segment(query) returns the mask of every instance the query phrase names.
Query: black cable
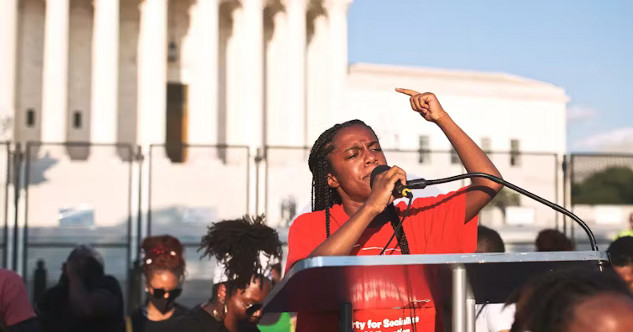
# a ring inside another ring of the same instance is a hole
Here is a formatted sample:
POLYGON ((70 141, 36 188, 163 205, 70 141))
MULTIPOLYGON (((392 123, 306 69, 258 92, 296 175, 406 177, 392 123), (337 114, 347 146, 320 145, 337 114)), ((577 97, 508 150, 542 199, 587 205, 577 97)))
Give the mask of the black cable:
POLYGON ((430 180, 421 179, 417 180, 407 181, 407 188, 412 189, 423 189, 429 185, 440 184, 473 177, 485 178, 497 183, 501 184, 532 199, 553 209, 558 212, 562 213, 575 221, 587 234, 591 247, 593 251, 599 251, 596 243, 595 236, 586 223, 577 216, 568 210, 554 203, 500 178, 486 173, 468 173, 440 179, 430 180))
POLYGON ((380 255, 382 255, 385 251, 393 239, 399 231, 402 226, 403 222, 410 212, 410 208, 413 200, 413 196, 410 196, 406 211, 403 215, 403 216, 395 230, 388 242, 379 254, 380 255))

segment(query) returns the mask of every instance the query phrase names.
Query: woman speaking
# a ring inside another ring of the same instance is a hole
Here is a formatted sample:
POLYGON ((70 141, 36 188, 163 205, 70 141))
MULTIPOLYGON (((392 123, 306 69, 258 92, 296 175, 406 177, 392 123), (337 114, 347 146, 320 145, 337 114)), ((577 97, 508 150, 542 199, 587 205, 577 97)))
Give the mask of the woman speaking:
MULTIPOLYGON (((416 198, 408 208, 404 201, 394 207, 393 202, 395 198, 392 193, 397 183, 406 183, 406 172, 397 165, 377 175, 370 186, 372 172, 378 165, 388 165, 378 139, 372 128, 359 120, 352 120, 334 126, 324 131, 314 143, 309 158, 309 167, 312 174, 312 212, 299 216, 291 226, 289 236, 289 250, 286 271, 297 261, 308 257, 342 255, 389 255, 412 254, 473 253, 476 247, 477 214, 501 190, 501 185, 483 178, 474 178, 470 185, 456 191, 434 197, 416 198), (410 210, 401 227, 397 227, 406 210, 410 210), (396 241, 388 242, 396 230, 396 241)), ((410 97, 411 108, 427 121, 435 123, 444 133, 454 148, 467 171, 486 173, 500 177, 499 172, 486 155, 450 117, 433 93, 420 93, 407 89, 395 89, 410 97)), ((358 331, 380 331, 384 332, 404 330, 431 331, 442 329, 441 319, 431 302, 418 310, 415 317, 402 317, 410 315, 407 311, 393 309, 357 310, 353 312, 354 329, 358 331), (384 324, 380 322, 400 322, 400 324, 384 324)), ((297 331, 337 331, 338 317, 336 312, 328 313, 298 313, 297 331)))

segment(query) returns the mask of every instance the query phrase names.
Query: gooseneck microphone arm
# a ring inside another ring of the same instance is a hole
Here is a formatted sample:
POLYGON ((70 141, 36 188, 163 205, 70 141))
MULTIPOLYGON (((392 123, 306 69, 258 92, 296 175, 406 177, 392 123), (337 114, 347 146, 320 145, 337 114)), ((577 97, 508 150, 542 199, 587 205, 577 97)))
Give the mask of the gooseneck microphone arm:
POLYGON ((429 185, 441 184, 458 180, 469 178, 484 178, 503 185, 519 193, 528 197, 557 211, 574 220, 586 233, 589 239, 590 244, 593 251, 598 251, 598 249, 595 238, 593 233, 586 223, 577 216, 568 210, 554 203, 500 178, 486 173, 468 173, 445 178, 429 180, 419 179, 408 181, 406 187, 410 189, 423 189, 429 185))

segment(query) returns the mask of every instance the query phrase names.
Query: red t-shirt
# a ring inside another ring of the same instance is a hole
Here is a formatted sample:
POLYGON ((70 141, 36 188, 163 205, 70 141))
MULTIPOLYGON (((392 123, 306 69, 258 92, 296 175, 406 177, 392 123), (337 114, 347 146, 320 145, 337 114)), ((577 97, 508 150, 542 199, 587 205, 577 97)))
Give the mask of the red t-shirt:
MULTIPOLYGON (((403 226, 411 254, 473 253, 476 248, 477 216, 465 224, 465 201, 466 187, 456 191, 434 197, 417 198, 412 203, 410 214, 405 220, 403 226)), ((405 331, 410 328, 410 320, 418 321, 416 327, 420 331, 434 331, 436 327, 435 309, 431 303, 411 315, 409 311, 388 309, 374 310, 355 310, 353 314, 354 331, 375 332, 405 331)), ((299 215, 290 228, 288 239, 289 250, 286 268, 286 273, 294 263, 309 256, 312 251, 326 240, 325 221, 325 210, 299 215)), ((377 228, 366 228, 349 255, 378 255, 394 232, 392 224, 388 222, 377 228)), ((338 329, 338 313, 299 313, 297 324, 297 332, 312 331, 328 331, 338 329)), ((349 218, 341 205, 334 205, 330 210, 330 234, 334 234, 349 218)), ((402 254, 395 237, 384 254, 389 255, 402 254)), ((400 202, 395 208, 400 218, 406 209, 406 202, 400 202)), ((442 328, 440 323, 437 327, 442 328)))

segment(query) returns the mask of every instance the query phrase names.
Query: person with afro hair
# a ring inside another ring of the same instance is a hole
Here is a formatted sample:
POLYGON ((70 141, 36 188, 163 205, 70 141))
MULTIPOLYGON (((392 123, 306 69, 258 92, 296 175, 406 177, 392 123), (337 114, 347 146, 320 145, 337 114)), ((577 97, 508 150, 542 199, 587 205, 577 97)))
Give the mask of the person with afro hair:
POLYGON ((211 298, 206 302, 196 306, 192 309, 191 318, 184 324, 186 331, 197 332, 212 332, 216 331, 243 332, 259 331, 257 324, 262 317, 263 301, 272 288, 272 278, 274 266, 280 263, 282 253, 281 244, 277 232, 265 224, 264 216, 253 217, 246 215, 239 219, 225 220, 211 224, 208 228, 207 232, 202 238, 199 251, 202 251, 203 257, 215 258, 218 263, 215 273, 211 298))

